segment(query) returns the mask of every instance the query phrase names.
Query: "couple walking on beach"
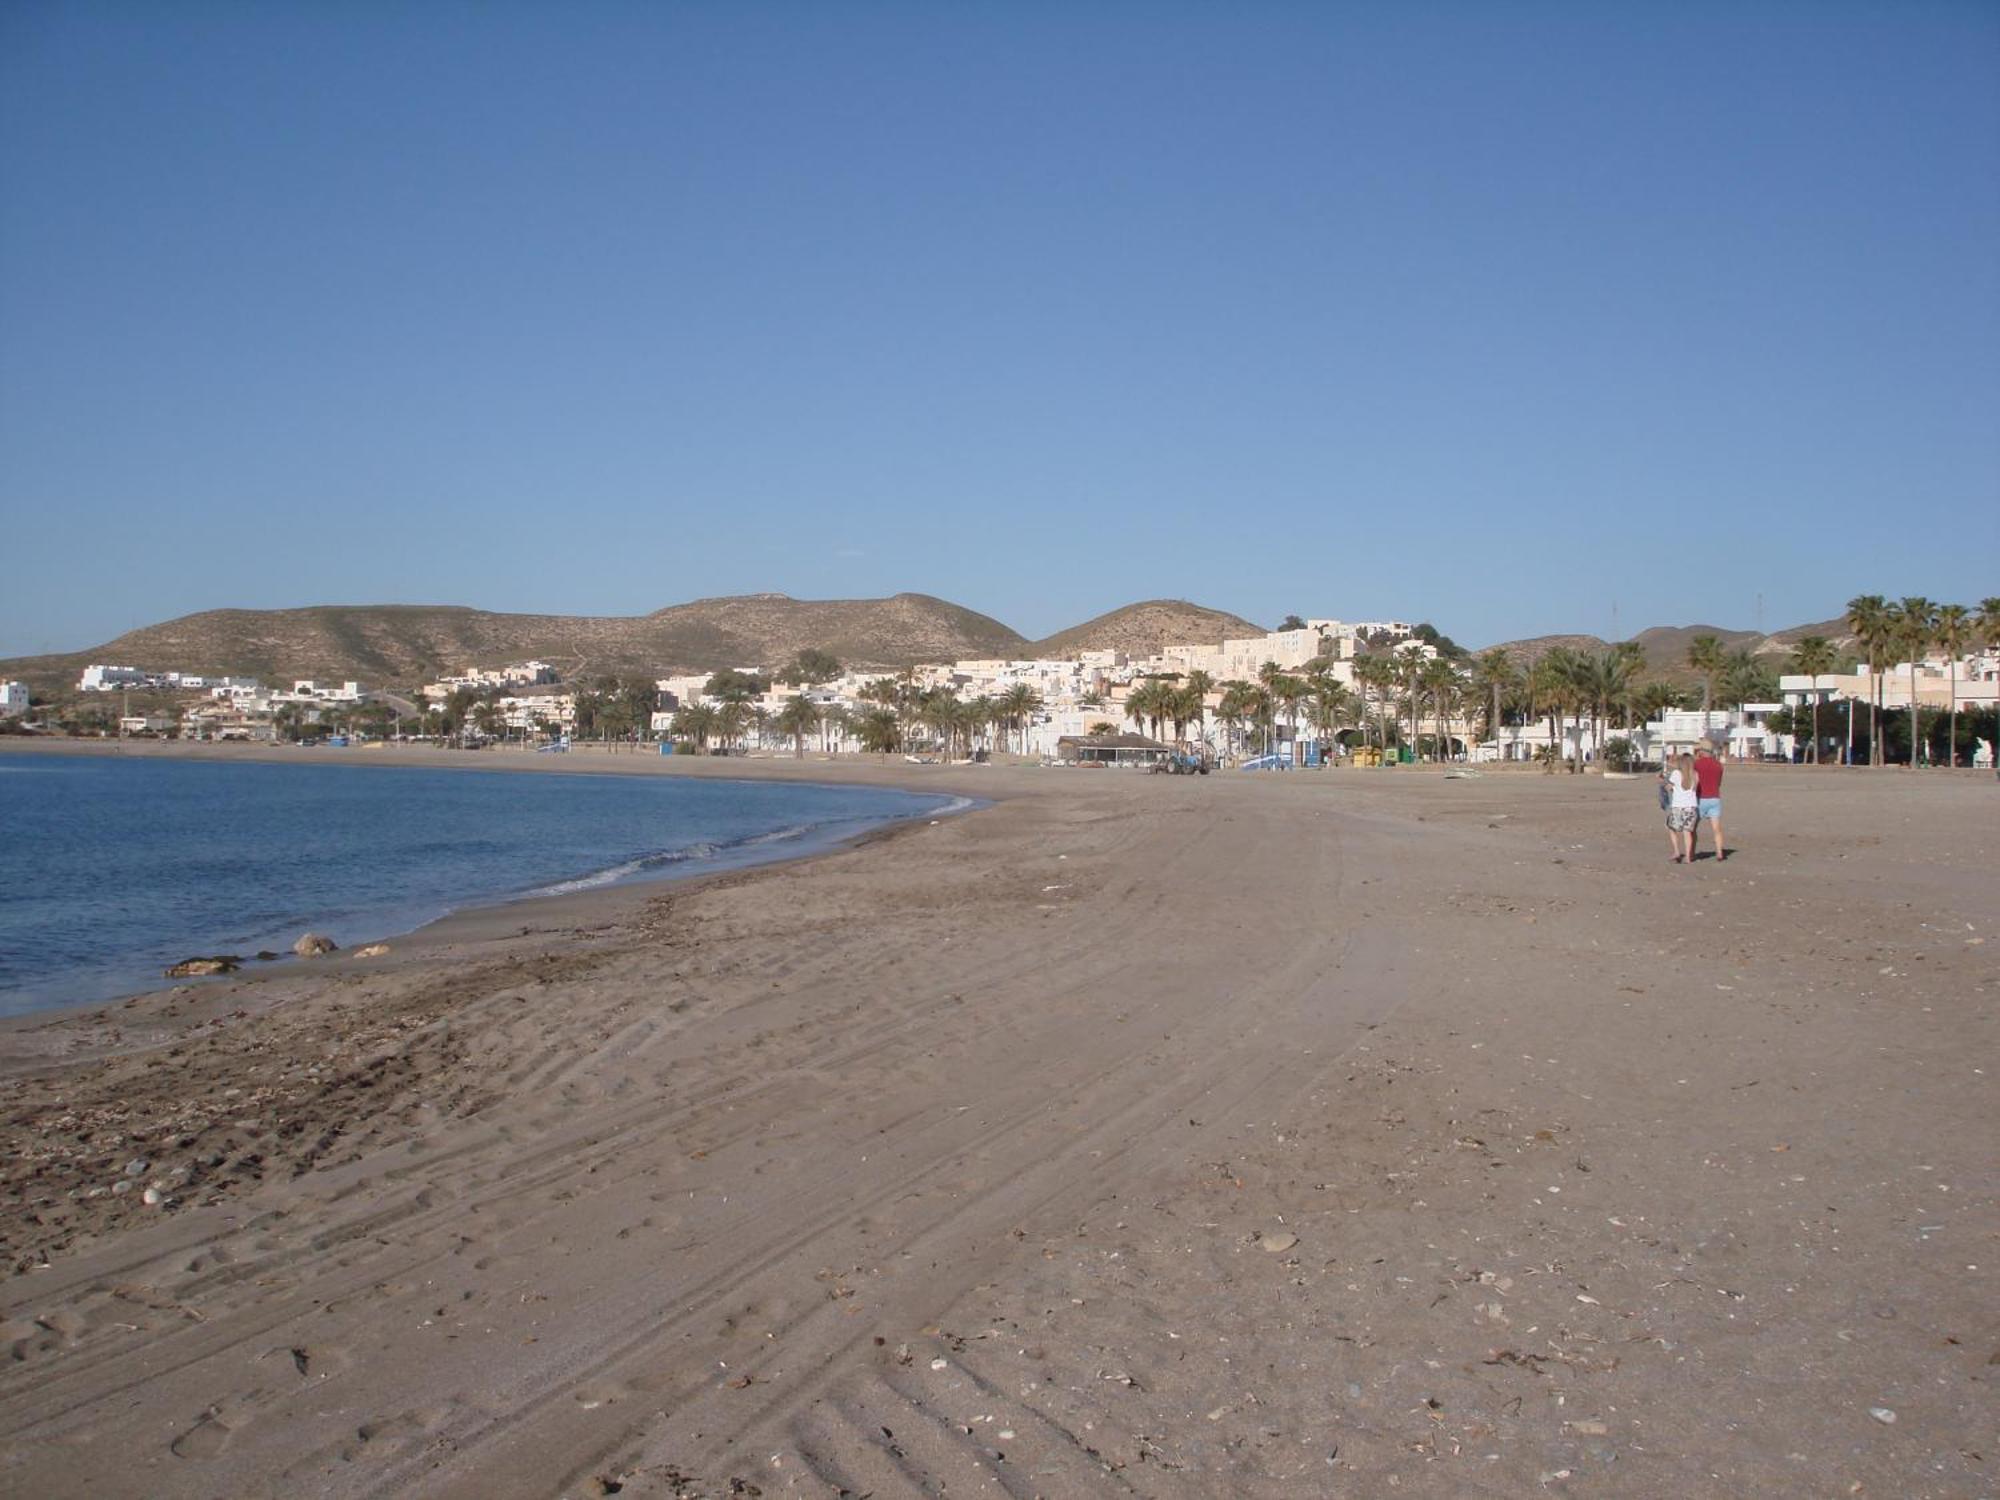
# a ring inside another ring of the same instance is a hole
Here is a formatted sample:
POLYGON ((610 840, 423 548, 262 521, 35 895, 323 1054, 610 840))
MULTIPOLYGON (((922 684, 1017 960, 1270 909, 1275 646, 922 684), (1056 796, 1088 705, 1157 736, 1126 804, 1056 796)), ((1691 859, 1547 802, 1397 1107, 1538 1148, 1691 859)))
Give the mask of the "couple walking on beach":
POLYGON ((1669 759, 1662 765, 1660 795, 1675 864, 1692 864, 1694 857, 1699 822, 1708 822, 1712 827, 1717 861, 1728 859, 1721 820, 1722 806, 1720 794, 1724 768, 1709 742, 1702 742, 1693 756, 1684 754, 1669 759))

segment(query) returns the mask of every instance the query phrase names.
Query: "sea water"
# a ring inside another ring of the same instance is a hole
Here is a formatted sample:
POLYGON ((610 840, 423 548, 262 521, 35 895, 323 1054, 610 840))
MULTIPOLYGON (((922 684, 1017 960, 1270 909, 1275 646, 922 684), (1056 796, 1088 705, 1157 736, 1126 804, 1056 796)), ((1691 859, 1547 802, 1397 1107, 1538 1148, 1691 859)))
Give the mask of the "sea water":
POLYGON ((965 805, 959 799, 873 789, 635 775, 532 773, 339 765, 308 758, 348 752, 300 750, 301 764, 0 753, 0 1015, 113 997, 160 984, 164 966, 193 955, 282 951, 309 928, 348 946, 410 930, 456 909, 639 879, 704 871, 809 853, 885 823, 965 805))

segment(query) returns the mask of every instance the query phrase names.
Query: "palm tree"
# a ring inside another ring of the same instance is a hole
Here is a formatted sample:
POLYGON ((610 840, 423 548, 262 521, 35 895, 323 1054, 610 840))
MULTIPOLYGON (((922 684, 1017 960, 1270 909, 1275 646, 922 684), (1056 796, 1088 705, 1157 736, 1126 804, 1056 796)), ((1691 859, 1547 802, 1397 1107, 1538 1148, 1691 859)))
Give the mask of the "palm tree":
MULTIPOLYGON (((1323 742, 1333 739, 1351 713, 1354 701, 1353 694, 1343 685, 1323 673, 1314 678, 1308 712, 1309 721, 1323 742)), ((1328 759, 1323 747, 1322 762, 1328 759)))
POLYGON ((1481 695, 1486 712, 1485 738, 1497 741, 1502 719, 1502 699, 1515 690, 1519 683, 1520 674, 1508 651, 1496 648, 1485 652, 1474 661, 1472 682, 1474 689, 1481 695))
POLYGON ((1906 596, 1893 608, 1892 615, 1898 645, 1909 654, 1911 735, 1910 769, 1917 769, 1923 744, 1917 682, 1919 664, 1934 640, 1937 624, 1937 605, 1923 596, 1906 596))
POLYGON ((1386 751, 1386 732, 1381 722, 1381 709, 1388 689, 1393 679, 1393 662, 1388 658, 1377 654, 1359 657, 1354 663, 1354 677, 1362 692, 1362 709, 1365 723, 1368 710, 1372 707, 1375 711, 1377 744, 1386 751))
POLYGON ((861 712, 853 721, 852 728, 863 751, 885 754, 894 752, 901 743, 901 720, 893 707, 879 704, 861 712))
POLYGON ((1653 678, 1639 684, 1633 692, 1632 703, 1642 723, 1650 723, 1654 718, 1663 716, 1666 711, 1682 707, 1682 692, 1674 683, 1662 678, 1653 678))
POLYGON ((743 737, 750 722, 750 712, 746 703, 730 701, 722 703, 715 711, 714 728, 716 736, 725 748, 735 747, 743 737))
POLYGON ((937 742, 946 758, 949 759, 956 741, 959 700, 948 689, 940 688, 924 694, 914 706, 912 716, 937 742))
POLYGON ((703 751, 716 726, 716 711, 712 706, 697 700, 684 705, 673 714, 672 734, 692 742, 698 751, 703 751))
POLYGON ((1819 714, 1818 677, 1831 671, 1836 661, 1834 648, 1826 638, 1815 635, 1804 637, 1798 641, 1792 654, 1791 665, 1794 671, 1811 678, 1810 696, 1812 703, 1812 764, 1819 765, 1821 758, 1821 742, 1819 732, 1819 714))
POLYGON ((1285 675, 1283 669, 1273 660, 1267 660, 1258 669, 1257 678, 1258 684, 1264 695, 1270 713, 1266 720, 1266 734, 1263 746, 1264 753, 1269 754, 1272 750, 1270 730, 1275 725, 1275 715, 1281 702, 1275 686, 1285 675))
POLYGON ((1242 685, 1232 682, 1224 684, 1219 702, 1215 711, 1218 724, 1224 732, 1224 755, 1234 757, 1244 715, 1244 705, 1241 698, 1242 685))
POLYGON ((795 758, 803 758, 805 737, 819 728, 821 720, 820 708, 801 694, 794 694, 785 701, 776 718, 775 725, 779 733, 790 737, 794 744, 795 758))
POLYGON ((1004 725, 1019 732, 1021 739, 1021 754, 1027 754, 1027 731, 1029 720, 1042 706, 1042 700, 1033 687, 1026 683, 1016 683, 1009 686, 998 698, 998 708, 1004 725))
POLYGON ((1287 673, 1280 673, 1267 689, 1275 710, 1283 712, 1289 721, 1291 730, 1292 756, 1297 757, 1298 731, 1300 707, 1310 696, 1310 688, 1303 678, 1287 673))
POLYGON ((1458 672, 1451 662, 1440 656, 1424 660, 1417 669, 1418 686, 1429 699, 1436 731, 1433 737, 1433 759, 1445 761, 1446 720, 1460 685, 1458 672))
POLYGON ((1769 698, 1776 691, 1772 671, 1746 648, 1729 653, 1724 670, 1724 685, 1727 698, 1741 708, 1750 702, 1769 698))
POLYGON ((1878 702, 1881 696, 1880 655, 1893 633, 1889 604, 1881 595, 1861 595, 1847 602, 1846 622, 1865 650, 1869 666, 1870 686, 1869 715, 1870 737, 1870 765, 1879 766, 1883 761, 1878 702))
POLYGON ((820 741, 822 749, 829 753, 834 753, 848 732, 851 720, 849 710, 837 703, 828 703, 820 707, 820 741))
POLYGON ((1251 725, 1259 734, 1266 753, 1273 753, 1278 707, 1277 701, 1268 689, 1258 686, 1252 688, 1251 701, 1251 725))
MULTIPOLYGON (((1628 704, 1634 678, 1636 659, 1642 659, 1644 653, 1626 649, 1637 644, 1629 642, 1607 648, 1595 658, 1580 658, 1578 684, 1587 699, 1591 712, 1591 735, 1593 747, 1601 746, 1603 739, 1601 725, 1609 720, 1612 706, 1628 704)), ((1629 730, 1629 706, 1626 726, 1629 730)))
MULTIPOLYGON (((1578 701, 1577 684, 1579 673, 1579 658, 1570 648, 1557 646, 1544 653, 1535 663, 1531 673, 1531 688, 1535 701, 1547 711, 1551 728, 1551 747, 1559 756, 1564 722, 1578 701)), ((1580 744, 1574 753, 1576 761, 1580 763, 1580 744)))
POLYGON ((1160 684, 1157 679, 1146 679, 1130 688, 1125 701, 1125 716, 1136 723, 1142 733, 1146 731, 1149 721, 1156 726, 1160 715, 1160 684))
POLYGON ((1708 728, 1707 716, 1710 712, 1716 679, 1726 669, 1726 655, 1720 638, 1711 634, 1703 634, 1690 641, 1687 657, 1688 664, 1701 674, 1703 681, 1702 711, 1704 716, 1703 729, 1704 735, 1708 728))
POLYGON ((1990 596, 1982 599, 1979 606, 1975 626, 1975 636, 1990 650, 2000 650, 2000 596, 1990 596))
POLYGON ((1609 655, 1618 662, 1620 670, 1615 676, 1622 685, 1617 698, 1624 713, 1624 728, 1628 733, 1631 729, 1632 697, 1639 684, 1646 667, 1646 656, 1644 647, 1636 641, 1629 640, 1615 644, 1609 648, 1609 655))
POLYGON ((1207 672, 1197 669, 1189 673, 1183 683, 1182 690, 1186 700, 1187 719, 1195 725, 1196 738, 1206 744, 1205 724, 1207 709, 1206 701, 1208 694, 1214 690, 1213 678, 1207 672))

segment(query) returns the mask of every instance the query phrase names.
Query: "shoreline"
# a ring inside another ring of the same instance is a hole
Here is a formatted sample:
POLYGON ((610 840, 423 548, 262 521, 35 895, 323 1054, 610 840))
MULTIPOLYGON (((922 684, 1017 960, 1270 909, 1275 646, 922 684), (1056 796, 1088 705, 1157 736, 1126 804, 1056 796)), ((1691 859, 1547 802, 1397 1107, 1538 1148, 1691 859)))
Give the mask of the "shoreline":
MULTIPOLYGON (((323 967, 355 962, 355 950, 383 946, 390 951, 362 961, 380 970, 397 955, 489 940, 493 934, 518 927, 521 931, 615 919, 652 887, 697 883, 772 866, 814 860, 885 837, 920 819, 966 815, 992 804, 985 795, 885 782, 881 779, 827 781, 800 775, 774 776, 757 771, 730 776, 695 770, 682 775, 688 779, 758 784, 773 781, 846 790, 890 790, 948 799, 939 808, 870 820, 866 827, 836 837, 807 839, 802 848, 760 855, 738 850, 736 856, 714 864, 691 860, 573 890, 536 889, 518 894, 474 897, 414 926, 367 932, 344 941, 334 954, 307 959, 286 951, 264 962, 245 954, 241 968, 229 974, 176 979, 155 975, 109 995, 39 1004, 0 1016, 0 1035, 41 1020, 114 1008, 139 997, 226 982, 253 983, 293 974, 300 963, 323 967)), ((147 742, 146 757, 197 762, 362 767, 379 770, 443 770, 549 774, 675 774, 662 768, 605 763, 614 756, 586 756, 586 765, 563 765, 567 757, 538 757, 556 764, 485 764, 486 752, 442 752, 453 758, 442 765, 431 760, 430 748, 380 752, 353 761, 301 760, 285 755, 284 749, 249 747, 147 742)), ((43 752, 63 757, 122 758, 118 752, 53 746, 43 752)), ((305 931, 322 930, 316 919, 305 918, 305 931)), ((0 739, 0 763, 4 763, 9 743, 0 739)), ((733 766, 737 758, 717 758, 733 766)))

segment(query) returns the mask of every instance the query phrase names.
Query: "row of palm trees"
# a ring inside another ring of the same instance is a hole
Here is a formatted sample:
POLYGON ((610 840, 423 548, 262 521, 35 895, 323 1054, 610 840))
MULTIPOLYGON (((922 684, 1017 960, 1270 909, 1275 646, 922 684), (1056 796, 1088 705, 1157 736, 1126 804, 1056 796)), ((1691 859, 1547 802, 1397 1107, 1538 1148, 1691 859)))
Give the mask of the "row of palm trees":
POLYGON ((1956 761, 1958 707, 1956 689, 1958 660, 1978 648, 2000 649, 2000 596, 1985 597, 1976 608, 1953 604, 1938 604, 1922 596, 1907 596, 1894 602, 1872 593, 1848 601, 1846 623, 1866 654, 1870 678, 1869 716, 1870 764, 1878 766, 1885 761, 1881 715, 1885 712, 1883 668, 1900 657, 1910 673, 1911 767, 1916 767, 1924 742, 1916 676, 1922 659, 1934 650, 1941 652, 1950 664, 1950 720, 1947 765, 1956 761))
POLYGON ((803 756, 808 740, 817 736, 824 747, 850 737, 864 752, 891 753, 912 745, 936 745, 948 756, 969 755, 976 746, 998 734, 1003 741, 1016 736, 1025 751, 1028 726, 1043 704, 1039 694, 1027 684, 1015 684, 1001 694, 962 700, 947 688, 919 688, 909 673, 877 679, 861 688, 862 707, 851 710, 836 704, 818 703, 803 694, 792 694, 773 715, 741 702, 693 702, 675 712, 672 733, 701 750, 739 745, 754 728, 761 739, 768 730, 791 742, 795 755, 803 756))

